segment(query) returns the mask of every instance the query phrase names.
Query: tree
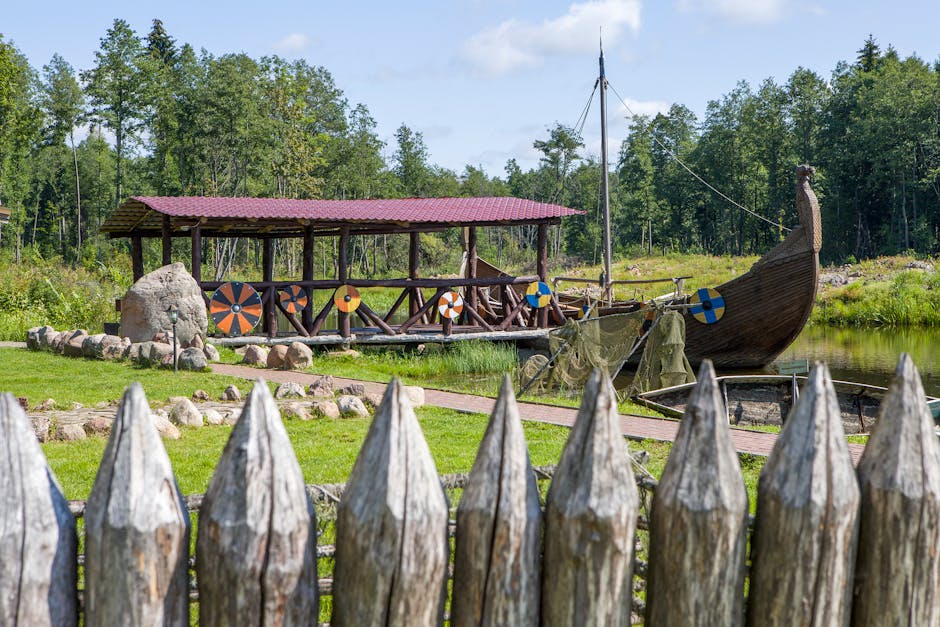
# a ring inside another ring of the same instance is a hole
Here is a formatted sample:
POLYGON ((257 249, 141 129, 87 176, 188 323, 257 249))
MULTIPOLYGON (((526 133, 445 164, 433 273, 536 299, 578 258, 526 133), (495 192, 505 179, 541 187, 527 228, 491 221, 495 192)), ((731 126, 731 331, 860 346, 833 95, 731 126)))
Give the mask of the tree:
POLYGON ((95 54, 96 65, 81 75, 92 107, 91 111, 115 136, 116 167, 115 178, 115 202, 122 200, 122 168, 129 151, 127 146, 136 141, 138 130, 142 127, 147 107, 145 73, 142 68, 145 50, 139 38, 124 20, 116 19, 111 27, 100 41, 100 48, 95 54))
POLYGON ((71 66, 59 54, 54 54, 49 64, 43 67, 42 104, 46 117, 46 131, 47 141, 54 147, 60 147, 68 136, 74 172, 76 231, 76 250, 80 252, 82 245, 81 187, 74 133, 83 116, 84 98, 71 66))
POLYGON ((427 197, 431 185, 432 174, 428 161, 428 151, 424 141, 422 133, 414 131, 403 123, 395 133, 397 148, 393 158, 395 164, 393 171, 398 179, 401 195, 407 197, 427 197))

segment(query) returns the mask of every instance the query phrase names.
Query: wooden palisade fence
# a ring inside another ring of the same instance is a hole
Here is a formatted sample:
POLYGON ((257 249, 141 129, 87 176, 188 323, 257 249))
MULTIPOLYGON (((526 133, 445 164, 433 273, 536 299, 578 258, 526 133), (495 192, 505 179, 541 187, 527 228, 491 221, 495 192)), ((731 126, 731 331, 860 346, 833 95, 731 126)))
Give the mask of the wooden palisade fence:
MULTIPOLYGON (((592 376, 542 509, 510 382, 504 382, 457 511, 450 621, 455 625, 626 625, 644 617, 647 625, 940 625, 940 451, 917 371, 904 354, 858 469, 852 468, 827 367, 817 363, 760 476, 756 522, 749 537, 747 496, 711 365, 706 363, 653 499, 650 516, 643 516, 610 381, 598 371, 592 376)), ((0 398, 0 625, 76 625, 82 610, 86 625, 185 625, 189 623, 189 517, 139 385, 125 392, 86 510, 83 611, 79 604, 76 525, 21 408, 9 393, 0 398)), ((247 400, 199 509, 195 566, 201 625, 315 625, 319 612, 315 514, 300 469, 266 385, 258 383, 247 400)), ((439 625, 448 617, 449 503, 413 411, 397 380, 392 382, 374 419, 337 510, 331 622, 336 625, 439 625)))

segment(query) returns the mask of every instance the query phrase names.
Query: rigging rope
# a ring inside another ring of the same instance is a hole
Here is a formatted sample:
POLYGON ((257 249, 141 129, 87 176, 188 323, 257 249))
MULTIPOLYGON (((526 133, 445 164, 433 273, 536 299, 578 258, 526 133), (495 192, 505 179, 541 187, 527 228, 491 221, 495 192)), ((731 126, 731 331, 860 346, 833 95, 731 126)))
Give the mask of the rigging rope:
POLYGON ((593 98, 597 91, 599 81, 596 81, 593 89, 586 104, 581 113, 575 127, 576 132, 579 138, 586 122, 587 116, 590 110, 591 105, 593 101, 593 98))
MULTIPOLYGON (((734 200, 716 188, 706 181, 681 160, 672 150, 661 142, 651 133, 650 138, 657 144, 679 164, 684 169, 692 176, 710 190, 734 206, 759 219, 785 231, 789 233, 792 229, 784 226, 759 214, 734 200)), ((632 118, 637 116, 629 107, 614 87, 608 81, 608 85, 620 101, 632 118)))

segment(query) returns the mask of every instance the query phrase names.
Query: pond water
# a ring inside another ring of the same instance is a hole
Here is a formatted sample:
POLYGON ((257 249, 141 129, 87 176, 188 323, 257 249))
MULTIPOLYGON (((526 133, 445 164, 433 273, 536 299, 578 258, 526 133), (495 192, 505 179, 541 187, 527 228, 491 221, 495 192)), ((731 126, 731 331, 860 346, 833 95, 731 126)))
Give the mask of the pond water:
POLYGON ((888 386, 901 354, 905 352, 910 353, 921 375, 926 394, 940 397, 940 328, 916 329, 846 328, 823 326, 811 326, 806 328, 797 339, 774 363, 807 358, 811 363, 816 360, 826 361, 834 379, 853 381, 883 386, 888 386))

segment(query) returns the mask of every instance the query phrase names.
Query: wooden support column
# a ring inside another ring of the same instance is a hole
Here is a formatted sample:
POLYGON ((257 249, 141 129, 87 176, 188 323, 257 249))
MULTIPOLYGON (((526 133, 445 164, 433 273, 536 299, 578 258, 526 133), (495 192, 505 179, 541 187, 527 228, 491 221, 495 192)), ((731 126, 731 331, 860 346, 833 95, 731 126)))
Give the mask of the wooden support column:
MULTIPOLYGON (((467 251, 468 255, 467 262, 467 278, 473 279, 477 278, 477 232, 476 227, 468 226, 467 251)), ((466 295, 468 308, 475 312, 477 311, 478 289, 476 286, 468 286, 466 295)), ((469 319, 469 314, 465 314, 465 319, 469 319)))
MULTIPOLYGON (((314 229, 312 225, 306 225, 304 232, 304 236, 302 258, 302 281, 312 281, 314 277, 314 229)), ((308 302, 308 306, 302 311, 301 318, 301 322, 304 328, 309 332, 312 330, 313 322, 313 309, 314 305, 313 296, 313 289, 310 287, 306 287, 308 302)))
MULTIPOLYGON (((273 287, 268 287, 264 289, 266 297, 263 304, 263 316, 262 328, 268 337, 274 337, 277 333, 277 325, 275 309, 276 294, 273 287)), ((269 284, 273 279, 274 253, 274 240, 266 236, 263 240, 262 257, 263 281, 269 284)))
MULTIPOLYGON (((347 252, 349 236, 349 229, 345 227, 341 229, 338 244, 338 259, 337 278, 340 282, 345 284, 348 277, 348 266, 347 252)), ((349 316, 348 312, 338 311, 338 320, 339 332, 342 337, 347 338, 351 335, 351 329, 349 316)))
POLYGON ((197 225, 191 229, 191 274, 196 282, 201 285, 201 227, 197 225))
MULTIPOLYGON (((548 283, 547 273, 548 267, 548 224, 544 223, 538 224, 537 239, 537 273, 541 282, 548 283)), ((548 307, 542 307, 537 314, 539 328, 544 328, 548 326, 548 315, 549 311, 548 307)))
MULTIPOLYGON (((418 266, 420 246, 419 232, 411 232, 409 236, 409 279, 413 280, 418 278, 418 266)), ((418 296, 414 287, 409 295, 409 316, 413 316, 421 307, 418 296)))
POLYGON ((131 254, 133 281, 135 282, 143 276, 144 272, 143 260, 142 239, 140 235, 131 235, 131 254))
POLYGON ((171 229, 171 223, 170 216, 166 215, 163 215, 162 220, 162 265, 168 265, 172 262, 171 257, 172 248, 171 229))

